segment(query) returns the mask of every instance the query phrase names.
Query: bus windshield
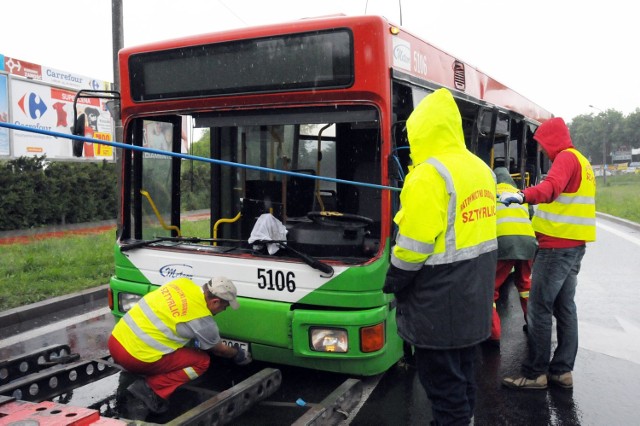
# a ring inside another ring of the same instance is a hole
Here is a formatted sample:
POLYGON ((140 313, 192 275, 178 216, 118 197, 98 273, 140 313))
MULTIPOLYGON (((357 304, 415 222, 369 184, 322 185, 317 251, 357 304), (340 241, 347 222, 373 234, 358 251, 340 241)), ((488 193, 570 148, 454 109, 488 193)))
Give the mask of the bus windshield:
MULTIPOLYGON (((312 256, 367 260, 378 252, 380 233, 381 189, 341 182, 343 180, 380 185, 380 134, 378 113, 374 107, 346 106, 327 109, 317 108, 262 112, 256 111, 237 113, 201 113, 187 117, 204 137, 193 148, 198 156, 245 165, 243 168, 181 159, 158 153, 137 153, 142 163, 140 185, 133 204, 140 206, 137 234, 144 240, 173 236, 198 237, 216 250, 253 249, 248 243, 254 229, 261 215, 270 214, 282 223, 287 232, 271 239, 286 240, 289 246, 312 256), (198 217, 203 224, 199 230, 194 226, 193 217, 198 217), (177 176, 174 171, 177 166, 180 171, 177 176)), ((179 152, 181 146, 172 142, 179 139, 182 117, 172 118, 164 116, 156 120, 146 117, 140 121, 143 145, 154 149, 179 152)))

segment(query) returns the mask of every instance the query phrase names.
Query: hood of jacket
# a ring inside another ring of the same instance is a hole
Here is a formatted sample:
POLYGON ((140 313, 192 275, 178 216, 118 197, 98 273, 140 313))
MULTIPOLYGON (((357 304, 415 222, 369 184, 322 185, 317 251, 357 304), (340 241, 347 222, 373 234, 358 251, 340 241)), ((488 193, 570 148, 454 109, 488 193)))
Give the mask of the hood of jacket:
POLYGON ((428 95, 421 101, 408 118, 406 125, 410 149, 410 156, 414 167, 431 157, 438 154, 466 149, 462 127, 462 121, 460 113, 451 92, 443 88, 428 95))
POLYGON ((559 152, 569 148, 574 148, 571 139, 569 130, 563 119, 559 117, 555 117, 548 120, 541 124, 536 131, 533 137, 544 149, 548 155, 550 160, 553 161, 559 152))

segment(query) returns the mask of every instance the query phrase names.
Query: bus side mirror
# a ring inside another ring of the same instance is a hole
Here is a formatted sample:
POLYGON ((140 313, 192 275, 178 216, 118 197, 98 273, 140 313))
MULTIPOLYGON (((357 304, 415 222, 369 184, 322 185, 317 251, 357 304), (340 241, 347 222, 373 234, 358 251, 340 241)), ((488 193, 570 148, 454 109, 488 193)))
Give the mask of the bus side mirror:
POLYGON ((78 136, 85 136, 86 115, 83 113, 76 119, 71 129, 72 134, 78 136))
MULTIPOLYGON (((85 129, 86 115, 83 113, 74 121, 71 131, 73 135, 81 136, 85 136, 85 129)), ((83 153, 84 142, 80 140, 72 140, 72 153, 74 157, 82 157, 83 153)))

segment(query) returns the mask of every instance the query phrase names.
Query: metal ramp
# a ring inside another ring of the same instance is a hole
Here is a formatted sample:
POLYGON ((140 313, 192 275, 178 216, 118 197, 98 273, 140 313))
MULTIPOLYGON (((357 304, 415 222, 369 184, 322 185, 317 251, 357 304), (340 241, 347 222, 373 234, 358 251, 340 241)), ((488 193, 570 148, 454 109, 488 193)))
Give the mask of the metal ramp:
MULTIPOLYGON (((190 392, 202 402, 164 423, 156 423, 110 415, 110 401, 115 399, 114 393, 88 408, 50 401, 54 397, 64 401, 64 394, 124 370, 106 353, 95 359, 83 360, 76 354, 71 354, 68 345, 56 345, 0 362, 0 424, 31 424, 64 426, 99 425, 138 425, 142 426, 165 425, 175 426, 208 425, 215 426, 229 424, 258 403, 276 411, 284 404, 266 401, 281 385, 283 377, 279 369, 265 368, 226 390, 219 392, 203 386, 197 380, 181 387, 183 391, 190 392)), ((362 393, 362 383, 355 379, 347 379, 322 401, 305 405, 306 411, 292 424, 296 426, 323 426, 336 425, 344 421, 360 401, 362 393)))

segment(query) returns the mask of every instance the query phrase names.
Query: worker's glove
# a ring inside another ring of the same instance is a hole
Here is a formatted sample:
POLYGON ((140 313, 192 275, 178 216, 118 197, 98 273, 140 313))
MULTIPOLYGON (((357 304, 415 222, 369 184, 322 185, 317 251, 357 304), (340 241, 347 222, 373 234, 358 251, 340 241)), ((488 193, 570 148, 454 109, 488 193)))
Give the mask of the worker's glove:
POLYGON ((233 362, 238 365, 246 365, 252 362, 252 357, 250 352, 244 350, 238 346, 235 346, 237 350, 237 354, 233 357, 233 362))
POLYGON ((503 192, 503 193, 499 195, 498 200, 500 202, 507 206, 513 203, 522 204, 524 201, 524 194, 521 192, 514 193, 510 192, 503 192))
POLYGON ((390 265, 389 270, 388 269, 383 289, 383 293, 393 293, 397 295, 403 290, 408 287, 412 284, 415 277, 419 271, 406 271, 396 267, 394 265, 390 265))

